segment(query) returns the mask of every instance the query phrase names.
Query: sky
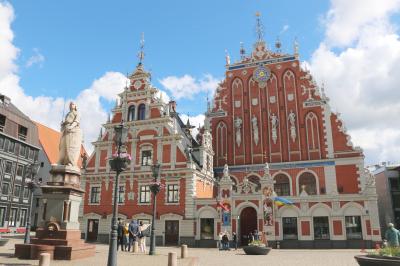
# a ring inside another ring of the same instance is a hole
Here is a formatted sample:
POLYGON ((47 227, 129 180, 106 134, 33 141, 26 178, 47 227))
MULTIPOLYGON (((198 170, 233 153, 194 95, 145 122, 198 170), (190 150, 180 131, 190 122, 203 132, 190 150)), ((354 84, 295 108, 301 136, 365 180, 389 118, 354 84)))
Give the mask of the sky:
POLYGON ((10 96, 14 104, 33 119, 58 130, 67 101, 75 100, 80 110, 86 149, 92 150, 91 144, 98 136, 101 124, 106 122, 110 109, 114 106, 117 93, 122 91, 126 83, 126 74, 132 72, 137 64, 141 36, 144 32, 145 48, 144 66, 152 75, 152 83, 170 98, 178 102, 178 110, 185 120, 188 115, 193 124, 203 123, 207 97, 211 98, 219 82, 225 77, 225 55, 227 51, 233 61, 239 58, 240 41, 249 53, 256 39, 255 26, 255 13, 260 11, 267 44, 272 48, 277 38, 281 39, 283 52, 292 53, 295 38, 300 46, 300 57, 302 64, 310 70, 318 84, 323 84, 333 110, 340 112, 354 145, 363 147, 367 165, 387 161, 398 162, 400 151, 400 125, 397 121, 400 113, 400 59, 399 20, 400 0, 335 0, 327 1, 315 0, 293 1, 250 0, 190 1, 100 1, 0 0, 0 92, 10 96))

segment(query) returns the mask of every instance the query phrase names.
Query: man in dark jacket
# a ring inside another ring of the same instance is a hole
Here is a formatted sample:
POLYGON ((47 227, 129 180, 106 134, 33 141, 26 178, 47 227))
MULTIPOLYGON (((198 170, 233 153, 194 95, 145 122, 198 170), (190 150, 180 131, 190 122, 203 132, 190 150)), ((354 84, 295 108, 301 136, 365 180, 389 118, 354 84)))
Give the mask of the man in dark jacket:
POLYGON ((130 251, 132 245, 132 250, 133 252, 133 247, 134 243, 136 240, 139 233, 139 228, 138 224, 136 220, 132 220, 130 224, 129 225, 129 240, 128 251, 130 251))
POLYGON ((123 237, 123 224, 120 217, 119 219, 118 217, 117 234, 117 252, 119 248, 119 246, 121 246, 121 250, 123 251, 125 250, 124 246, 123 237))
POLYGON ((236 251, 237 249, 237 236, 235 232, 233 232, 232 239, 234 248, 235 248, 236 251))

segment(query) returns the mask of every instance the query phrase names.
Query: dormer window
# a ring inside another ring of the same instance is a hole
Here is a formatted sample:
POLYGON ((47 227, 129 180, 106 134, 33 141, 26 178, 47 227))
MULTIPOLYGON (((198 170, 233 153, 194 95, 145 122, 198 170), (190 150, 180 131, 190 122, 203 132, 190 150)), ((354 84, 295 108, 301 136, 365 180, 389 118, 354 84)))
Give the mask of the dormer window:
POLYGON ((131 105, 128 110, 128 119, 126 120, 131 121, 135 120, 135 105, 131 105))
POLYGON ((6 119, 6 117, 5 116, 0 114, 0 132, 3 132, 4 130, 6 119))
POLYGON ((145 119, 145 115, 146 107, 144 103, 143 103, 139 105, 138 110, 138 115, 137 119, 139 120, 143 120, 145 119))
POLYGON ((18 132, 18 138, 23 141, 26 141, 28 129, 26 127, 19 125, 18 132))

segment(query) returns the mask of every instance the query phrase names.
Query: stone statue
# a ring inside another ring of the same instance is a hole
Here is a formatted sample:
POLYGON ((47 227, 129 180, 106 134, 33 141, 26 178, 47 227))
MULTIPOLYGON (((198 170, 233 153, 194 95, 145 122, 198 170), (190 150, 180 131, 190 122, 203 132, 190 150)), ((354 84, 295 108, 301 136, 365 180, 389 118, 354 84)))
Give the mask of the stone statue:
POLYGON ((276 144, 277 138, 277 129, 278 119, 276 115, 274 114, 276 113, 272 113, 272 115, 270 115, 271 127, 272 139, 274 143, 275 144, 276 144))
POLYGON ((259 140, 258 123, 257 119, 255 115, 254 114, 251 120, 252 122, 253 134, 253 138, 256 145, 258 145, 259 140))
POLYGON ((295 142, 296 136, 297 136, 296 131, 295 120, 296 116, 293 111, 294 110, 290 110, 290 112, 288 116, 288 118, 290 125, 290 135, 293 142, 295 142))
POLYGON ((61 131, 62 135, 60 140, 59 149, 59 158, 58 165, 64 165, 69 166, 78 167, 78 161, 80 154, 82 137, 80 127, 79 117, 75 103, 71 102, 69 107, 70 109, 61 125, 61 131))
POLYGON ((223 174, 223 178, 225 178, 229 179, 229 172, 228 165, 226 164, 224 165, 223 174))
POLYGON ((235 120, 236 136, 236 142, 238 147, 240 146, 241 142, 241 131, 242 119, 238 117, 235 120))

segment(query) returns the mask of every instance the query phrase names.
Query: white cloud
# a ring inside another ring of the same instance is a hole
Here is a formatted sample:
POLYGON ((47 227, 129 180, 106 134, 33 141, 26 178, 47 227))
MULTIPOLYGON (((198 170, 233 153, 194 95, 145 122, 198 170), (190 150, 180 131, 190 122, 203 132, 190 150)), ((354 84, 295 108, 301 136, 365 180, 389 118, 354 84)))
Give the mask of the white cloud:
POLYGON ((193 99, 194 96, 202 92, 209 92, 212 96, 220 81, 221 80, 214 77, 210 74, 205 74, 202 79, 197 79, 187 74, 181 77, 169 76, 159 81, 172 95, 177 100, 182 98, 193 99))
POLYGON ((286 24, 286 25, 283 26, 279 34, 281 35, 286 32, 289 28, 290 26, 286 24))
POLYGON ((205 115, 201 114, 194 116, 190 116, 183 114, 179 114, 180 117, 185 124, 187 123, 187 119, 189 118, 189 121, 192 126, 195 126, 192 131, 192 136, 195 137, 198 133, 198 128, 204 125, 204 123, 205 115))
MULTIPOLYGON (((13 104, 32 119, 57 130, 59 130, 61 120, 64 108, 71 99, 56 98, 45 96, 32 97, 26 94, 19 82, 20 79, 16 72, 17 68, 15 62, 17 58, 19 49, 13 45, 13 33, 10 27, 14 17, 13 7, 9 4, 0 0, 0 93, 5 94, 10 97, 13 104)), ((127 80, 123 74, 116 72, 107 72, 101 77, 95 80, 90 87, 81 91, 77 97, 71 100, 76 101, 81 118, 81 127, 84 134, 85 146, 89 152, 93 149, 91 142, 95 140, 98 136, 101 124, 105 122, 107 118, 107 112, 101 104, 100 99, 102 98, 109 101, 115 100, 117 93, 121 92, 126 84, 127 80)))
POLYGON ((32 50, 34 51, 34 55, 31 56, 27 61, 25 65, 28 68, 35 64, 38 64, 41 68, 43 65, 44 60, 45 62, 45 58, 39 51, 39 49, 35 48, 32 50))
POLYGON ((387 0, 383 1, 355 1, 333 0, 331 8, 327 13, 325 19, 325 38, 313 54, 310 61, 304 64, 311 68, 312 72, 319 83, 324 82, 327 93, 331 100, 331 106, 342 113, 343 118, 356 145, 360 145, 365 151, 367 163, 374 163, 388 160, 392 161, 399 160, 400 142, 400 124, 396 123, 400 109, 400 91, 397 86, 400 82, 400 40, 394 24, 390 22, 390 16, 399 11, 400 1, 387 0))

